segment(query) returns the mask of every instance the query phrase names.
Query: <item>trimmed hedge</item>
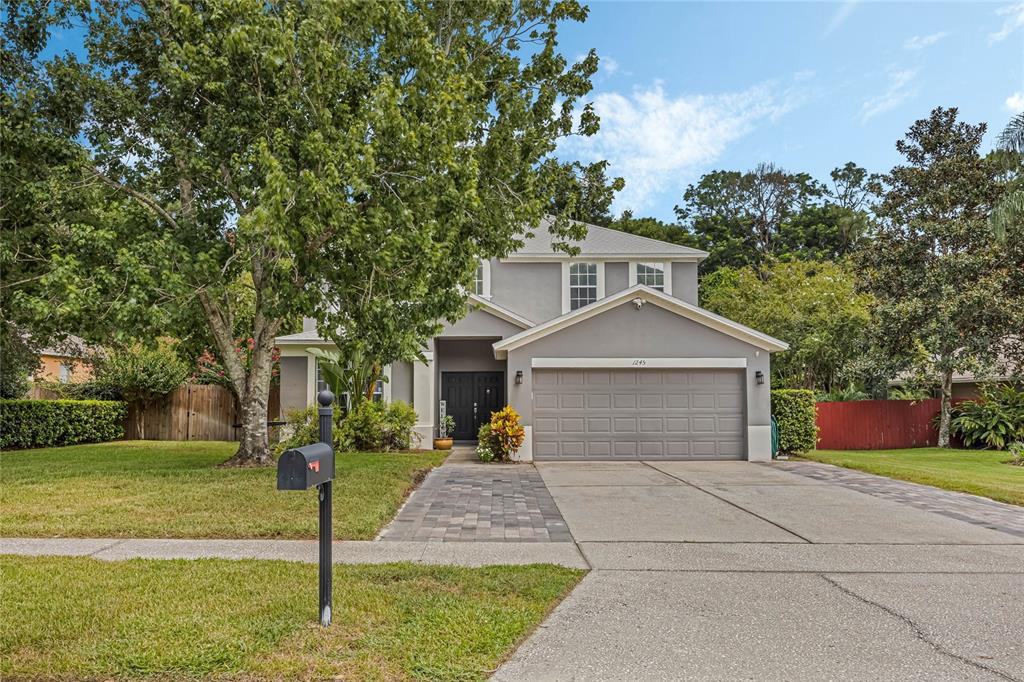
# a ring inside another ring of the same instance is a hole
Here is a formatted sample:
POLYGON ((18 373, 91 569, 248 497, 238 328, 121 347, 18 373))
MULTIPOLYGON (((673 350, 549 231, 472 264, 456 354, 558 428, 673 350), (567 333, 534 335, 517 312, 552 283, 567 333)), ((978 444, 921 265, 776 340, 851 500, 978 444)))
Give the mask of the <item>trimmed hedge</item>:
POLYGON ((88 400, 0 400, 0 449, 60 446, 82 443, 110 441, 123 438, 127 407, 124 402, 88 400))
POLYGON ((815 449, 817 440, 816 411, 816 398, 813 391, 800 389, 779 389, 771 391, 771 412, 778 425, 779 431, 779 449, 781 453, 798 453, 815 449))

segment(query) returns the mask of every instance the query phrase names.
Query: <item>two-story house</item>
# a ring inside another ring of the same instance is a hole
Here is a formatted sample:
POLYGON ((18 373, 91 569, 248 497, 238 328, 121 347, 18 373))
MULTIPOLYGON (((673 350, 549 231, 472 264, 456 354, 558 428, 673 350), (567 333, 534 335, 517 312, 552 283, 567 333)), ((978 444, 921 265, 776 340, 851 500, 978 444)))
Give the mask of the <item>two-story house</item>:
MULTIPOLYGON (((510 403, 520 414, 527 435, 519 460, 723 459, 770 459, 770 354, 788 348, 785 343, 697 306, 698 265, 707 252, 591 225, 576 257, 553 251, 549 231, 542 225, 518 252, 480 263, 468 314, 428 342, 424 362, 397 363, 384 370, 388 380, 379 386, 384 398, 411 402, 418 414, 417 432, 429 447, 441 407, 456 420, 455 440, 472 441, 492 411, 510 403)), ((280 337, 282 409, 312 406, 319 382, 316 361, 304 349, 328 346, 308 319, 301 333, 280 337)))

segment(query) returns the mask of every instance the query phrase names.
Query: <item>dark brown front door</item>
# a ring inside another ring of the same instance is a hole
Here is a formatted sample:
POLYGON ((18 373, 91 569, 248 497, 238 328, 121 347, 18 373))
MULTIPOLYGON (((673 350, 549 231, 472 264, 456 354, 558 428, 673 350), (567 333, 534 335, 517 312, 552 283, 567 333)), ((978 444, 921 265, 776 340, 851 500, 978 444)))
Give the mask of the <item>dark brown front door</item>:
POLYGON ((504 372, 442 372, 441 383, 441 399, 446 402, 446 413, 455 419, 455 428, 453 436, 456 440, 476 440, 479 427, 490 420, 491 413, 501 409, 505 404, 504 372))

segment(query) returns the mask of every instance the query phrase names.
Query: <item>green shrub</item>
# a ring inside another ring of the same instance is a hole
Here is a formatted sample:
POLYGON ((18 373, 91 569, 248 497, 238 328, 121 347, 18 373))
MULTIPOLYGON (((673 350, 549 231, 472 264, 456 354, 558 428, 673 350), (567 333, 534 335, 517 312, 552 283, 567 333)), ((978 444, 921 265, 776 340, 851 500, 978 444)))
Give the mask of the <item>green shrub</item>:
MULTIPOLYGON (((282 440, 273 447, 277 456, 286 450, 319 442, 319 425, 318 406, 314 405, 300 410, 294 410, 287 413, 285 417, 286 424, 284 432, 290 435, 282 440)), ((340 452, 344 450, 341 446, 341 425, 344 419, 344 411, 335 407, 333 419, 334 423, 332 432, 335 451, 340 452)))
POLYGON ((47 447, 116 440, 124 437, 124 423, 127 412, 125 403, 117 401, 71 400, 0 400, 0 448, 16 448, 47 447))
POLYGON ((1016 466, 1024 467, 1024 442, 1019 441, 1010 444, 1009 451, 1012 457, 1010 463, 1016 466))
POLYGON ((488 462, 492 461, 496 458, 500 458, 501 449, 500 442, 496 434, 494 433, 490 422, 486 422, 480 426, 478 433, 478 444, 476 452, 481 461, 488 462))
POLYGON ((967 447, 978 447, 998 449, 1004 449, 1013 441, 1024 440, 1024 393, 1007 384, 1000 386, 982 386, 980 400, 961 402, 952 409, 950 427, 951 433, 959 437, 967 447))
MULTIPOLYGON (((335 408, 333 435, 335 452, 356 451, 384 452, 395 450, 408 450, 412 446, 413 428, 416 422, 416 411, 407 403, 398 400, 390 403, 365 401, 346 416, 343 410, 335 408)), ((318 407, 312 406, 302 410, 293 411, 286 416, 286 432, 292 434, 277 445, 275 449, 278 455, 287 449, 319 442, 319 426, 318 407)))
POLYGON ((771 412, 778 425, 779 431, 779 448, 781 453, 797 453, 815 449, 817 440, 816 411, 815 393, 811 390, 793 389, 779 389, 771 391, 771 412))

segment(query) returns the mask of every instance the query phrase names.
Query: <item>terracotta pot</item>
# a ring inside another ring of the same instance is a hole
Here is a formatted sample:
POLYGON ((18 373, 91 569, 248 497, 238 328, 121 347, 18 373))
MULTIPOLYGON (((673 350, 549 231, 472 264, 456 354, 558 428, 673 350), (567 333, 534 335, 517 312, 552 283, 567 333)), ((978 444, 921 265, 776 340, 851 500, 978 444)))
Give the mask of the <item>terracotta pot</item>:
POLYGON ((436 450, 448 450, 452 449, 453 445, 453 438, 434 438, 433 441, 433 448, 436 450))

